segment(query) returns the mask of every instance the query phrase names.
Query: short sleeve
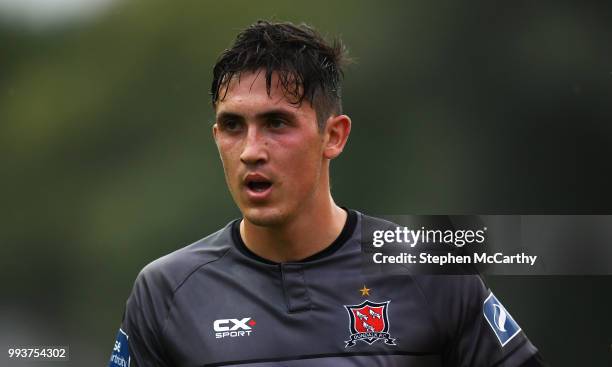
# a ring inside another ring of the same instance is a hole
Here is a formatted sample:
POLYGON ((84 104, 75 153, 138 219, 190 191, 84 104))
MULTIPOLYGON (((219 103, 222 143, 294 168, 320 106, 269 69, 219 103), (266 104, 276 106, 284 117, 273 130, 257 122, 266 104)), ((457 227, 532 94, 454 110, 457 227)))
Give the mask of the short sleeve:
POLYGON ((117 336, 110 359, 109 367, 144 367, 155 366, 164 367, 169 365, 165 356, 161 334, 164 316, 166 312, 164 302, 160 298, 159 291, 152 283, 154 279, 144 268, 136 279, 133 289, 127 301, 120 329, 117 336))
POLYGON ((478 275, 439 275, 423 277, 426 279, 421 281, 425 296, 432 307, 432 311, 440 329, 444 366, 471 367, 519 367, 538 352, 509 311, 485 284, 478 275))

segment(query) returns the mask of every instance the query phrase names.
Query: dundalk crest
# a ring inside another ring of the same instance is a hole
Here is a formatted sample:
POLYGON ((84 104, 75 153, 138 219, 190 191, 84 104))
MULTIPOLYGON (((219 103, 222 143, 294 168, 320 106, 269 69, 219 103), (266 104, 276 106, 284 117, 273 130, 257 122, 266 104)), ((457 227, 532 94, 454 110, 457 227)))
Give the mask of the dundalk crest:
POLYGON ((387 313, 389 302, 377 303, 367 300, 358 305, 344 305, 350 317, 350 340, 347 339, 345 348, 354 346, 358 340, 370 344, 372 344, 378 340, 384 340, 385 344, 392 345, 396 345, 393 338, 390 337, 389 330, 389 323, 387 313))

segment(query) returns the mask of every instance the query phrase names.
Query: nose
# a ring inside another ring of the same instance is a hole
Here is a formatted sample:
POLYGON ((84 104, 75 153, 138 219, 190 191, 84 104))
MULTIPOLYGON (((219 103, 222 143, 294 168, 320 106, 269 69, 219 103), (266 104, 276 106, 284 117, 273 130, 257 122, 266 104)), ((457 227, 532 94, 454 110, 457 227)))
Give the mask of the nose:
POLYGON ((247 165, 254 165, 261 164, 267 161, 268 157, 266 146, 265 138, 258 129, 256 125, 248 125, 243 148, 240 157, 241 162, 247 165))

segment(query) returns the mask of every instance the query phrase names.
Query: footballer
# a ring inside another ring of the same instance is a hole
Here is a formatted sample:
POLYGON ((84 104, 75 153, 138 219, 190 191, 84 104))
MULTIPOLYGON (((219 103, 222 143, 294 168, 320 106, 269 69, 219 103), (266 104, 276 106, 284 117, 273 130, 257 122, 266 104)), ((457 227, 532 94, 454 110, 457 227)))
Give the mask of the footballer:
POLYGON ((318 366, 352 367, 361 366, 462 366, 469 367, 502 366, 543 366, 539 354, 511 315, 477 275, 397 275, 363 271, 361 228, 367 225, 386 227, 389 223, 334 203, 330 190, 330 162, 342 153, 351 130, 351 120, 341 109, 342 66, 348 61, 341 41, 327 42, 310 26, 259 21, 240 32, 232 46, 221 54, 213 70, 212 97, 215 119, 212 131, 231 196, 243 215, 215 233, 146 265, 135 281, 110 358, 110 366, 206 367, 218 366, 289 367, 318 366))

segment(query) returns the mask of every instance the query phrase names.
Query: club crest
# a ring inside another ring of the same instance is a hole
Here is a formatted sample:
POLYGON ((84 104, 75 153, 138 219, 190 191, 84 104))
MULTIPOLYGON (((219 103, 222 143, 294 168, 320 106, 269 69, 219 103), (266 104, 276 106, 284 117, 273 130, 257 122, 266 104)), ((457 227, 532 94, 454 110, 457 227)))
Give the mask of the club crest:
POLYGON ((396 345, 393 338, 390 337, 389 330, 389 322, 387 313, 389 302, 377 303, 367 300, 358 305, 344 305, 349 315, 350 323, 349 329, 351 334, 349 339, 346 343, 346 347, 351 347, 355 345, 357 341, 362 341, 368 344, 372 344, 378 340, 384 340, 385 344, 392 345, 396 345))

